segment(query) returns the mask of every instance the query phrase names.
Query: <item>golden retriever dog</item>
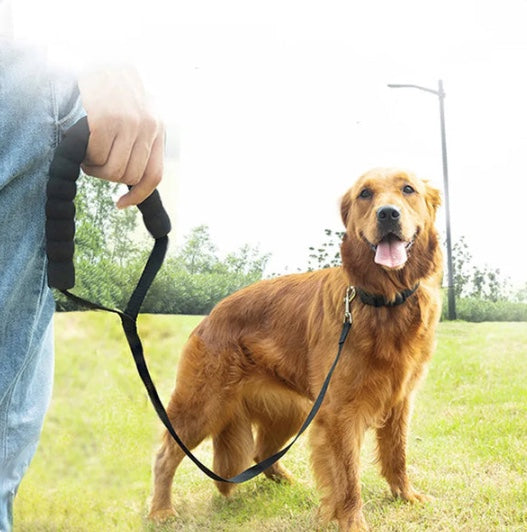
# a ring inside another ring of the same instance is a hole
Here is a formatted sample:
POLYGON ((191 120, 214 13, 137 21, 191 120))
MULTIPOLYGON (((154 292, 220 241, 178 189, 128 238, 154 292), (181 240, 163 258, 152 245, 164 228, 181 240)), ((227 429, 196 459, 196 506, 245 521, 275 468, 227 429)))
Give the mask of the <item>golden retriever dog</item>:
MULTIPOLYGON (((226 479, 277 452, 298 431, 335 358, 344 315, 344 300, 348 287, 354 286, 357 294, 351 305, 353 324, 322 405, 310 428, 312 465, 321 495, 321 518, 337 521, 341 531, 367 530, 362 510, 359 459, 361 444, 368 427, 376 431, 380 469, 395 496, 411 502, 427 500, 411 486, 406 467, 406 446, 413 391, 425 370, 434 348, 434 334, 440 311, 441 253, 434 221, 440 198, 439 192, 407 171, 377 168, 363 175, 341 199, 341 212, 346 231, 341 246, 342 267, 264 280, 237 292, 220 302, 192 333, 182 352, 174 391, 166 411, 177 433, 190 449, 195 447, 207 436, 213 437, 213 470, 226 479)), ((171 486, 176 468, 185 455, 166 432, 154 464, 154 488, 150 517, 159 521, 175 514, 171 499, 171 486)), ((277 462, 264 473, 274 480, 290 479, 286 469, 277 462)), ((220 492, 227 496, 234 487, 231 483, 216 482, 220 492)))

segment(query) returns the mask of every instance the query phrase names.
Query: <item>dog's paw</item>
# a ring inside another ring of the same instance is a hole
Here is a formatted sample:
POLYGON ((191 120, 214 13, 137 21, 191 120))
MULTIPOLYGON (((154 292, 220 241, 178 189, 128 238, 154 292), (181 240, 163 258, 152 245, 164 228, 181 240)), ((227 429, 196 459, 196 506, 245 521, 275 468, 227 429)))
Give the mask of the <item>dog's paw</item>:
POLYGON ((290 472, 283 466, 279 463, 275 463, 275 464, 263 472, 267 477, 275 482, 279 483, 288 484, 292 484, 294 479, 290 472))
POLYGON ((393 497, 399 498, 405 501, 413 504, 420 503, 425 503, 430 502, 433 500, 430 496, 416 492, 413 488, 409 487, 404 489, 392 489, 393 497))
POLYGON ((148 519, 158 524, 164 523, 177 515, 176 511, 172 508, 168 508, 170 509, 151 510, 148 516, 148 519))
POLYGON ((403 497, 403 499, 411 503, 427 503, 432 501, 433 499, 431 496, 414 491, 413 491, 405 497, 403 497))
POLYGON ((338 520, 339 528, 339 532, 366 532, 370 530, 365 519, 361 511, 358 513, 353 515, 346 518, 342 518, 338 520))

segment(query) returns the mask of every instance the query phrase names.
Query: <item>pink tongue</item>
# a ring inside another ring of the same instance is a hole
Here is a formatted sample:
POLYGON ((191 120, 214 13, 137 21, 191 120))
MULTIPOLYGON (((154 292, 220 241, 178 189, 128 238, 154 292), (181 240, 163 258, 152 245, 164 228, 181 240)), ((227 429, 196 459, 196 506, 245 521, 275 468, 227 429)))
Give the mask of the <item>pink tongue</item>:
POLYGON ((407 259, 406 246, 405 242, 398 240, 392 240, 379 243, 376 250, 375 259, 375 263, 391 268, 395 268, 404 265, 407 259))

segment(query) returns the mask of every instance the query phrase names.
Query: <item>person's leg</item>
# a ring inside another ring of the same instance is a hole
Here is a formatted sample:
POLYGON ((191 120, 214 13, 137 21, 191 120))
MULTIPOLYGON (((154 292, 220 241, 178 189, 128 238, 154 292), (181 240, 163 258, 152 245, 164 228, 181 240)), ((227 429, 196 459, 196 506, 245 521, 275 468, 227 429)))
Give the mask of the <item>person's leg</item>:
MULTIPOLYGON (((13 501, 21 480, 36 450, 43 423, 44 416, 50 401, 53 373, 53 337, 52 324, 50 320, 43 337, 35 338, 39 343, 38 348, 31 349, 26 360, 22 364, 10 390, 4 395, 0 408, 0 472, 0 532, 7 532, 11 530, 13 501)), ((37 337, 41 336, 35 330, 37 337)))
POLYGON ((48 172, 53 152, 64 130, 71 126, 83 114, 75 81, 71 75, 50 70, 41 51, 11 42, 1 40, 0 53, 0 273, 0 532, 11 531, 13 500, 23 475, 35 451, 51 393, 53 368, 52 323, 54 303, 46 278, 45 229, 45 207, 48 172))

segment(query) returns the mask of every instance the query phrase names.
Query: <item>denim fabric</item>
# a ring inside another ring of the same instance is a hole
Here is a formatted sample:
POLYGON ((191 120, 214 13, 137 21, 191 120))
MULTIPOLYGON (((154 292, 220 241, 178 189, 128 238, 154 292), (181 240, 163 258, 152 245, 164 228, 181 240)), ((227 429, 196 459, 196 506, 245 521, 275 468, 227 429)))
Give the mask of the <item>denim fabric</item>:
POLYGON ((60 140, 62 132, 72 125, 83 113, 76 84, 73 78, 48 69, 43 53, 0 39, 0 532, 11 531, 13 500, 23 475, 36 449, 44 417, 51 395, 53 368, 52 318, 54 307, 52 295, 46 284, 45 230, 45 192, 48 170, 54 149, 60 140))

